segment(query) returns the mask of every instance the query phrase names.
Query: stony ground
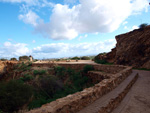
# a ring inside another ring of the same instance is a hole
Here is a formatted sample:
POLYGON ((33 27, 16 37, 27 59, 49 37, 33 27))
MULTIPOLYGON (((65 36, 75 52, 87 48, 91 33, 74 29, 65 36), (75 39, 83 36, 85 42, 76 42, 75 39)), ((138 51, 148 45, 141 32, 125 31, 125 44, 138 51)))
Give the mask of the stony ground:
POLYGON ((139 73, 139 77, 135 84, 133 86, 124 99, 121 103, 113 112, 114 113, 150 113, 150 71, 142 71, 134 70, 134 72, 138 72, 139 73))

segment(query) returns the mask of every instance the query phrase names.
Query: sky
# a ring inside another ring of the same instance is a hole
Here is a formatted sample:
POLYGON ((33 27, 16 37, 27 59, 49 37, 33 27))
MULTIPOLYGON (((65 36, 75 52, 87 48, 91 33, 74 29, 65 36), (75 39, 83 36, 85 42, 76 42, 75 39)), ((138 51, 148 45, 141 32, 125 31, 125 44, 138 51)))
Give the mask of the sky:
POLYGON ((78 56, 96 55, 103 52, 108 52, 115 47, 116 43, 115 36, 121 34, 137 29, 140 24, 145 23, 150 24, 150 6, 149 4, 150 0, 0 0, 0 58, 5 58, 9 59, 13 57, 18 58, 19 56, 28 55, 26 56, 32 55, 35 59, 58 58, 78 56))

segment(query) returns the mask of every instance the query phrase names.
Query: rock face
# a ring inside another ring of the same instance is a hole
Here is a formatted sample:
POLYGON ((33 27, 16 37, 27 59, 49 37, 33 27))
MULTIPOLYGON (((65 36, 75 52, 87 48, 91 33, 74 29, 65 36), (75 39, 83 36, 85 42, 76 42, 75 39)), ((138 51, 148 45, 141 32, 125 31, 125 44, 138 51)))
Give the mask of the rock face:
POLYGON ((3 74, 5 70, 5 64, 4 63, 0 61, 0 74, 3 74))
POLYGON ((116 48, 112 49, 112 51, 110 53, 106 54, 105 59, 106 60, 110 62, 112 62, 116 64, 123 65, 127 65, 132 66, 136 68, 145 68, 150 69, 150 26, 148 26, 142 29, 139 29, 123 34, 116 36, 116 42, 117 40, 116 48))

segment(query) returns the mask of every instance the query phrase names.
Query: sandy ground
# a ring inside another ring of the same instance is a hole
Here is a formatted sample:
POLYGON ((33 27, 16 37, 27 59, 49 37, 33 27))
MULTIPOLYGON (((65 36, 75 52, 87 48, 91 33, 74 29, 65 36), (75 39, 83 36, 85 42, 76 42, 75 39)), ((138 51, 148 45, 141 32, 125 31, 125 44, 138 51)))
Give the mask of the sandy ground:
POLYGON ((37 61, 34 63, 59 63, 72 64, 80 64, 83 63, 81 64, 86 63, 94 64, 95 62, 91 60, 77 60, 79 61, 73 60, 69 60, 71 61, 53 61, 55 62, 51 61, 37 61))

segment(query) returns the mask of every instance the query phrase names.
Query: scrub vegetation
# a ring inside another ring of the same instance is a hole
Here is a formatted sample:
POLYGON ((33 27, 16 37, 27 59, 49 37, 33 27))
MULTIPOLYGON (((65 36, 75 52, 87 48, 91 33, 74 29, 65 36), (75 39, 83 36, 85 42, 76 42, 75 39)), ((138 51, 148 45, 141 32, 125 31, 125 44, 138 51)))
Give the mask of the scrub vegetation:
POLYGON ((12 112, 24 109, 31 109, 39 107, 44 104, 48 103, 62 97, 64 97, 70 94, 72 94, 76 92, 81 91, 85 88, 92 86, 94 84, 90 81, 92 80, 86 76, 88 71, 94 70, 93 66, 89 65, 87 65, 80 71, 76 71, 70 68, 65 68, 60 66, 56 66, 53 68, 43 69, 45 68, 33 68, 31 63, 22 63, 20 64, 16 64, 7 76, 3 77, 3 78, 0 83, 0 112, 5 112, 12 113, 12 112))

